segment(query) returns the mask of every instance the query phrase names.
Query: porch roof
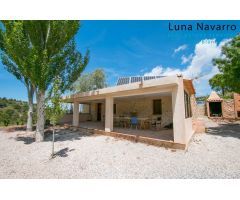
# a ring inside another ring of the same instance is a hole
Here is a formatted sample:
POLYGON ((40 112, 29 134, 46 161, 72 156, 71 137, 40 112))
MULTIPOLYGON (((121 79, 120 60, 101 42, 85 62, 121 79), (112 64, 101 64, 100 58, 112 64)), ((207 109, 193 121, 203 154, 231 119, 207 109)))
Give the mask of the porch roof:
MULTIPOLYGON (((131 83, 124 85, 119 85, 91 91, 87 92, 73 94, 68 96, 65 96, 62 98, 64 102, 68 102, 71 103, 77 101, 77 102, 86 101, 105 98, 109 96, 116 97, 128 96, 132 96, 142 94, 149 94, 159 92, 171 92, 173 87, 178 85, 179 83, 179 79, 183 77, 182 76, 176 76, 178 75, 173 76, 163 77, 158 79, 148 80, 140 82, 131 83)), ((184 88, 186 88, 190 94, 194 94, 195 92, 193 85, 191 80, 184 79, 184 88)))

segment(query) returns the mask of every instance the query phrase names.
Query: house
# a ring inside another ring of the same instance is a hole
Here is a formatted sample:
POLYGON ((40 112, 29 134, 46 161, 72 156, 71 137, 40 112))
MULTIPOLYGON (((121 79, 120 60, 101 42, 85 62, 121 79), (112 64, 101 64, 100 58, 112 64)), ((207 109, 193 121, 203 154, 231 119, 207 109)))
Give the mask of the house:
POLYGON ((128 77, 123 77, 119 79, 116 86, 96 90, 87 92, 79 93, 63 97, 64 102, 73 104, 73 113, 66 116, 62 121, 64 123, 71 123, 75 127, 83 128, 97 133, 114 136, 160 146, 185 149, 194 133, 192 125, 192 97, 194 97, 195 91, 191 80, 185 79, 180 75, 166 77, 158 76, 128 77))
POLYGON ((206 102, 206 104, 207 116, 210 118, 216 118, 235 119, 239 119, 240 117, 240 94, 234 93, 232 99, 224 99, 220 98, 218 94, 214 91, 212 91, 206 102))

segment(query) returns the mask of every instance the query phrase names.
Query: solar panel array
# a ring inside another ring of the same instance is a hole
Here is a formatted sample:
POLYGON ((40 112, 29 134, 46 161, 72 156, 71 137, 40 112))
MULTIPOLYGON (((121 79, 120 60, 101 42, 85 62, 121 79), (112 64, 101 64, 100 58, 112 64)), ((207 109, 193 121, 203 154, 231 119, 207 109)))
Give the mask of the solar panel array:
POLYGON ((162 76, 134 76, 132 77, 120 77, 117 82, 117 85, 122 85, 131 83, 140 82, 148 80, 156 79, 164 77, 162 76))

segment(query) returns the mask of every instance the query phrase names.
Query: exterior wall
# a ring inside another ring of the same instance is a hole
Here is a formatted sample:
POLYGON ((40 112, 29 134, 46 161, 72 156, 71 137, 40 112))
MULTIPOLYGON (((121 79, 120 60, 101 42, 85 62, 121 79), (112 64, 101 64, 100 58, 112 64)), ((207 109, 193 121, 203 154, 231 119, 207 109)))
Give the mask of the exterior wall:
POLYGON ((131 111, 132 112, 137 112, 137 116, 140 117, 149 117, 149 118, 162 116, 162 127, 169 124, 173 122, 172 107, 172 103, 171 96, 162 96, 158 97, 150 97, 135 99, 137 98, 132 98, 117 100, 113 101, 116 105, 116 112, 115 116, 122 116, 120 115, 130 116, 131 111), (153 115, 153 100, 155 99, 161 99, 162 101, 162 115, 153 115))
POLYGON ((206 104, 201 104, 203 105, 197 105, 197 117, 202 117, 207 115, 206 112, 206 104))
POLYGON ((90 104, 91 108, 90 111, 91 109, 91 115, 92 121, 97 121, 97 104, 96 103, 92 103, 90 104))
POLYGON ((105 120, 105 103, 102 103, 101 110, 101 122, 104 122, 105 120))
POLYGON ((222 110, 223 118, 232 119, 236 118, 235 117, 234 104, 234 100, 232 99, 228 99, 230 100, 223 100, 222 105, 222 110))
POLYGON ((87 113, 91 112, 91 109, 90 104, 81 104, 82 108, 82 113, 87 113))
POLYGON ((60 119, 59 123, 62 124, 72 124, 73 118, 73 114, 65 114, 62 119, 60 119))
POLYGON ((191 103, 192 114, 192 118, 195 119, 199 116, 197 103, 196 100, 195 95, 191 95, 190 99, 191 103))
POLYGON ((188 143, 192 136, 194 132, 193 127, 193 119, 191 118, 186 118, 185 121, 185 140, 186 144, 188 143))
POLYGON ((173 119, 173 126, 174 138, 174 142, 184 144, 186 144, 186 140, 185 121, 185 111, 184 92, 183 81, 182 77, 179 77, 178 84, 178 86, 174 87, 172 91, 172 101, 173 119))
POLYGON ((236 118, 240 118, 240 116, 238 116, 238 112, 240 112, 240 94, 234 93, 234 97, 235 109, 235 114, 236 118))
MULTIPOLYGON (((67 114, 63 116, 63 118, 58 122, 61 124, 72 124, 73 120, 73 114, 67 114)), ((82 122, 91 120, 91 115, 89 114, 79 114, 79 122, 82 122)))

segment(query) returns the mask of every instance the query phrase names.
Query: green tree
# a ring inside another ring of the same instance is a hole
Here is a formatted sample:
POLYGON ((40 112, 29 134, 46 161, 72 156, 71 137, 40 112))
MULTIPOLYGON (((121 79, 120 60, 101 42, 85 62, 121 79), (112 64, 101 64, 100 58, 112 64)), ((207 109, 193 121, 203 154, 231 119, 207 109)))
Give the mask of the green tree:
POLYGON ((105 73, 103 69, 96 69, 95 71, 91 73, 87 73, 78 78, 78 79, 73 85, 72 90, 75 92, 85 92, 89 91, 103 88, 107 86, 106 81, 106 77, 105 73))
POLYGON ((63 106, 61 100, 62 91, 61 86, 62 88, 61 80, 60 78, 56 78, 53 84, 52 90, 47 102, 46 109, 46 115, 49 120, 50 120, 50 124, 54 125, 53 126, 53 130, 52 145, 52 152, 51 157, 54 157, 54 141, 55 135, 56 125, 66 112, 66 110, 63 106))
POLYGON ((27 127, 27 131, 32 131, 32 127, 33 103, 34 88, 27 75, 30 73, 30 64, 31 64, 30 60, 32 59, 33 55, 28 35, 25 30, 23 21, 2 21, 3 27, 0 31, 0 46, 1 60, 7 71, 15 76, 19 80, 24 84, 27 89, 28 99, 28 110, 27 127))
POLYGON ((72 84, 76 81, 87 64, 89 59, 89 52, 83 57, 77 49, 75 44, 74 37, 78 30, 80 26, 80 21, 45 21, 24 21, 24 24, 31 43, 31 48, 33 49, 34 55, 33 59, 31 60, 34 64, 30 65, 30 69, 31 73, 27 74, 36 89, 37 109, 37 118, 36 141, 43 141, 44 137, 44 127, 45 119, 44 121, 45 109, 45 95, 46 91, 51 90, 52 85, 57 76, 61 81, 61 92, 68 90, 72 84))
POLYGON ((229 88, 227 87, 225 82, 226 82, 224 77, 223 74, 217 74, 209 80, 209 83, 212 89, 218 92, 221 92, 222 96, 225 96, 225 93, 228 92, 229 92, 229 88))
POLYGON ((238 35, 235 37, 227 43, 222 47, 222 51, 223 57, 216 59, 213 60, 214 66, 215 64, 218 68, 221 74, 222 74, 221 77, 225 86, 231 91, 240 93, 240 35, 238 35))

